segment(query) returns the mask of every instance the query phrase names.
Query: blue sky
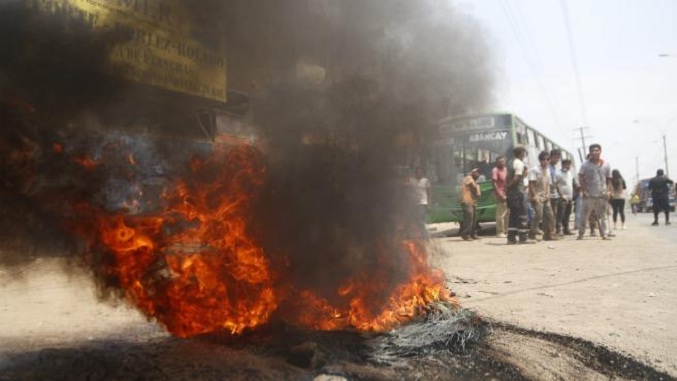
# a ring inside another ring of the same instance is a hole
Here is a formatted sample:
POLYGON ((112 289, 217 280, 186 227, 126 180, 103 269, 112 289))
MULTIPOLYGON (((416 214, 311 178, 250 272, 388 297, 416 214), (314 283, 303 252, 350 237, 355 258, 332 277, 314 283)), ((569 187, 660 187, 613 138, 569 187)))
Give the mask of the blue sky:
POLYGON ((579 127, 585 126, 586 144, 595 142, 602 145, 604 158, 622 173, 630 185, 636 178, 636 157, 639 164, 639 178, 652 177, 658 168, 664 168, 663 138, 665 134, 668 151, 670 177, 677 178, 677 0, 565 0, 578 70, 580 93, 577 84, 563 9, 563 2, 558 0, 451 0, 459 11, 476 19, 487 32, 487 41, 494 54, 497 82, 494 109, 513 112, 567 149, 573 151, 581 146, 579 127), (668 53, 670 57, 658 57, 668 53))

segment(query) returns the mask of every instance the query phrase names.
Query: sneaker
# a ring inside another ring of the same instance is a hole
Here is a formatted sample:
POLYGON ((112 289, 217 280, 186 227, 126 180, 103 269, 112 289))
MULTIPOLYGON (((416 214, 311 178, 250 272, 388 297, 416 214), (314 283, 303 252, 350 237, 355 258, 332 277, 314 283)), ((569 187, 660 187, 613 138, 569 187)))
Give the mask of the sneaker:
POLYGON ((671 224, 668 220, 667 222, 666 220, 665 225, 671 225, 671 224))
POLYGON ((462 239, 465 241, 470 241, 473 239, 469 236, 465 235, 461 237, 463 238, 462 239))
POLYGON ((584 236, 585 235, 579 234, 577 238, 577 240, 583 240, 584 236))
POLYGON ((621 228, 622 230, 626 230, 626 227, 624 223, 621 228))
POLYGON ((571 236, 576 234, 575 233, 570 231, 563 233, 567 236, 571 236))
POLYGON ((591 237, 595 237, 598 235, 594 232, 591 232, 590 235, 591 237))
POLYGON ((602 236, 602 240, 611 240, 611 237, 609 236, 602 236))
POLYGON ((517 243, 518 242, 514 240, 512 241, 508 240, 510 241, 507 241, 507 245, 516 245, 517 243))
POLYGON ((660 224, 656 221, 655 221, 650 225, 653 226, 657 226, 660 224))
POLYGON ((480 239, 477 235, 473 235, 469 237, 473 240, 478 240, 480 239))
POLYGON ((506 234, 502 233, 501 234, 497 234, 497 236, 495 237, 500 238, 506 238, 507 236, 506 234))

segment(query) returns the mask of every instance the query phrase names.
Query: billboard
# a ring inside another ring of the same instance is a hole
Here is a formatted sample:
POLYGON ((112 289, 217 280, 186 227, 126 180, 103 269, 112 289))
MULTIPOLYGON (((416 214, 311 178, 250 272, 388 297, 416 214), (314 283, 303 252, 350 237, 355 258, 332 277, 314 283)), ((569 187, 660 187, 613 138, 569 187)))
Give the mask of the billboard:
POLYGON ((223 102, 226 102, 226 60, 223 51, 206 46, 190 36, 192 27, 186 17, 187 13, 179 1, 175 0, 23 0, 29 10, 82 22, 95 31, 111 30, 125 32, 131 39, 113 47, 109 60, 112 68, 126 79, 186 94, 223 102))

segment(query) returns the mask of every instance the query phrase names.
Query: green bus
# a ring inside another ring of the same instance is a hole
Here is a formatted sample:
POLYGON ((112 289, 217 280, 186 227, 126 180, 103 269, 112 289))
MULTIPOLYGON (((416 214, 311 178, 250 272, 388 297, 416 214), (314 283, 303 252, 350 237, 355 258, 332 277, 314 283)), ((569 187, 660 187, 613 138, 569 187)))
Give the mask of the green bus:
POLYGON ((527 166, 536 165, 538 153, 544 150, 549 151, 558 147, 562 152, 562 160, 567 159, 574 161, 574 157, 567 151, 511 113, 495 113, 460 117, 450 117, 442 119, 434 127, 427 145, 427 174, 431 183, 433 202, 429 209, 428 223, 449 222, 461 222, 463 219, 460 201, 460 190, 463 177, 473 168, 479 168, 480 174, 478 181, 482 193, 477 203, 477 212, 478 222, 495 222, 496 203, 491 180, 491 172, 498 156, 503 156, 510 161, 514 147, 520 145, 527 148, 527 166))

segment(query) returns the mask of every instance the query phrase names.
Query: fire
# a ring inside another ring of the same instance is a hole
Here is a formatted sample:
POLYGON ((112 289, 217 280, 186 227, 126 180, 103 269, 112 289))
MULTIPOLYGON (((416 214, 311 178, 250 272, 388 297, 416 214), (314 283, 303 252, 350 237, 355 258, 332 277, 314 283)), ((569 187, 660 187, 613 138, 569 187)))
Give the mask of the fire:
MULTIPOLYGON (((439 271, 431 269, 427 263, 425 246, 413 241, 406 241, 401 244, 408 256, 410 273, 407 279, 388 293, 391 289, 386 282, 390 277, 386 270, 374 270, 361 274, 358 278, 347 280, 345 284, 337 290, 337 295, 343 302, 341 307, 335 306, 308 290, 301 292, 297 300, 302 300, 298 309, 304 312, 288 318, 295 324, 322 330, 332 330, 350 327, 364 331, 382 331, 391 329, 402 323, 414 318, 432 302, 441 300, 456 303, 450 292, 444 285, 444 275, 439 271), (373 304, 380 299, 385 299, 384 302, 373 304), (386 298, 378 297, 388 292, 386 298)), ((376 253, 386 255, 390 253, 376 253)))
MULTIPOLYGON (((330 330, 351 328, 370 331, 386 330, 413 318, 433 300, 451 300, 442 275, 428 266, 425 246, 415 241, 401 242, 399 247, 406 256, 406 276, 396 285, 389 283, 389 266, 381 266, 347 280, 336 292, 333 304, 317 295, 313 290, 298 290, 272 269, 270 260, 251 232, 253 202, 266 182, 266 171, 261 154, 251 148, 240 148, 230 151, 226 159, 193 160, 190 164, 193 175, 163 192, 164 206, 160 212, 134 215, 113 214, 91 209, 87 212, 95 217, 97 230, 91 247, 104 247, 111 256, 110 260, 97 262, 92 255, 88 258, 93 266, 104 266, 103 272, 108 279, 115 279, 124 292, 127 299, 150 317, 154 317, 172 333, 180 337, 225 330, 237 334, 269 322, 276 316, 291 324, 313 329, 330 330)), ((392 255, 385 250, 379 250, 375 255, 385 264, 392 255)))
POLYGON ((87 170, 91 171, 97 167, 100 164, 90 157, 86 156, 82 156, 84 157, 77 157, 73 159, 75 163, 79 164, 81 166, 87 170))

